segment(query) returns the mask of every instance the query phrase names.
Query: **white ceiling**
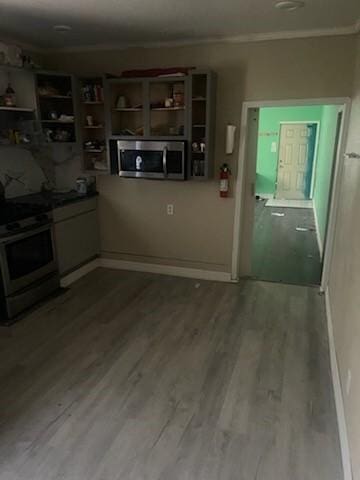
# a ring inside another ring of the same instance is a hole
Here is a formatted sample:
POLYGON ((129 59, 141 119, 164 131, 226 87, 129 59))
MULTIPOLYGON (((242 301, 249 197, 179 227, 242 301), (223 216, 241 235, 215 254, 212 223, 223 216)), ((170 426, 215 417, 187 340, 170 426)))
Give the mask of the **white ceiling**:
POLYGON ((354 33, 360 14, 360 0, 306 0, 305 8, 292 12, 282 11, 274 8, 275 0, 0 0, 0 38, 15 40, 42 48, 66 48, 99 45, 124 45, 156 43, 201 41, 259 34, 278 34, 283 31, 288 36, 289 32, 330 33, 334 28, 334 33, 354 33), (59 24, 66 24, 71 26, 73 30, 65 34, 54 32, 52 27, 59 24))

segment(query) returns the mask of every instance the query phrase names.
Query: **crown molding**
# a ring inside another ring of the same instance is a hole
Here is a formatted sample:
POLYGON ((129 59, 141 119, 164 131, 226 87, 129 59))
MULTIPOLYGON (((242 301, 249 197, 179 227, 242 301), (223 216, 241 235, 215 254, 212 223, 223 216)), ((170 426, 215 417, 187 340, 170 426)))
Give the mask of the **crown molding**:
POLYGON ((1 36, 0 41, 1 42, 6 44, 15 45, 23 49, 24 50, 42 54, 49 52, 47 51, 49 50, 29 43, 23 42, 13 38, 9 37, 5 37, 1 36))
POLYGON ((72 47, 67 47, 46 49, 45 53, 72 53, 92 51, 100 51, 123 50, 134 48, 168 48, 186 46, 192 46, 221 43, 248 43, 269 41, 313 38, 320 37, 353 35, 360 32, 360 18, 357 23, 351 26, 322 29, 287 31, 263 33, 246 34, 234 36, 212 37, 201 39, 193 39, 153 42, 116 43, 107 44, 87 45, 72 47))
POLYGON ((313 38, 335 36, 340 36, 355 35, 360 33, 360 17, 352 26, 306 30, 285 31, 262 33, 244 34, 233 36, 211 37, 200 39, 192 39, 165 41, 143 42, 145 41, 128 43, 124 42, 104 44, 88 45, 82 45, 70 47, 58 47, 46 48, 10 39, 3 39, 3 41, 16 44, 22 48, 42 54, 63 53, 76 53, 92 51, 100 51, 123 50, 134 48, 165 48, 193 46, 199 46, 209 44, 234 43, 249 43, 270 41, 313 38))

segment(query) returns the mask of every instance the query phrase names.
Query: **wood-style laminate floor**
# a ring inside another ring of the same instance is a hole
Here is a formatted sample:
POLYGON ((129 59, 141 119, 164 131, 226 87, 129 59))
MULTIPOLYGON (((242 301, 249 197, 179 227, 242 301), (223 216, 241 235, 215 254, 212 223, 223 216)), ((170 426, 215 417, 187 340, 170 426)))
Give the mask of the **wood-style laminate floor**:
POLYGON ((0 480, 305 480, 340 480, 341 465, 333 394, 330 377, 329 358, 323 297, 314 288, 249 281, 236 285, 98 268, 81 279, 62 295, 45 303, 10 328, 0 328, 0 480))
POLYGON ((313 209, 304 208, 293 208, 265 207, 266 200, 257 200, 255 210, 252 251, 252 274, 254 278, 261 280, 287 283, 301 285, 320 285, 322 267, 316 234, 313 209), (305 228, 308 231, 297 231, 296 227, 305 228), (285 215, 281 216, 272 215, 276 213, 285 215))

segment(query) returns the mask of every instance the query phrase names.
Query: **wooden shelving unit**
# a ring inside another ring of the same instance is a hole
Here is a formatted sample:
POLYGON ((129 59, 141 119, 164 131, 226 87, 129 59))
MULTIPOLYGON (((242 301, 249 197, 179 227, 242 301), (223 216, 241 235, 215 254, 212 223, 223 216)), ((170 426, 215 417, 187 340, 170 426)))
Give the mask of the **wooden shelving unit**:
POLYGON ((188 84, 188 76, 180 77, 135 78, 129 79, 111 79, 106 82, 110 107, 108 117, 108 123, 109 127, 108 138, 153 140, 168 139, 186 140, 187 122, 186 107, 188 84), (174 99, 174 88, 176 84, 181 91, 180 105, 165 106, 165 99, 174 99))
POLYGON ((107 114, 108 138, 144 138, 145 132, 145 111, 144 107, 145 101, 145 85, 142 79, 111 79, 106 82, 106 95, 108 102, 107 114))
POLYGON ((109 164, 106 146, 107 145, 105 132, 106 132, 105 98, 104 85, 104 78, 101 76, 91 76, 78 79, 79 103, 80 134, 82 145, 82 154, 83 170, 88 173, 96 174, 109 172, 109 164))
POLYGON ((15 106, 8 106, 0 105, 0 145, 29 146, 39 143, 40 132, 40 127, 37 121, 37 107, 35 83, 33 70, 2 65, 0 67, 0 95, 4 94, 9 83, 15 92, 16 100, 15 106))
POLYGON ((142 110, 142 108, 134 108, 128 107, 130 108, 114 108, 113 111, 118 112, 141 112, 142 110))
POLYGON ((148 132, 150 137, 165 139, 186 140, 186 136, 188 131, 188 119, 186 113, 186 106, 188 102, 188 76, 181 77, 161 77, 149 79, 148 88, 149 117, 148 132), (170 105, 165 104, 169 101, 170 105))
POLYGON ((5 131, 13 130, 30 132, 31 139, 38 144, 45 141, 53 143, 76 143, 80 141, 82 145, 84 171, 95 173, 110 173, 108 147, 110 139, 139 140, 171 140, 186 141, 188 145, 188 177, 195 180, 206 180, 213 175, 214 155, 215 111, 216 75, 209 70, 192 70, 188 75, 176 77, 134 78, 107 79, 99 75, 76 79, 71 75, 64 73, 31 71, 0 66, 0 93, 10 82, 16 93, 17 101, 14 107, 0 106, 0 144, 5 131))
POLYGON ((179 107, 159 107, 151 108, 152 111, 178 111, 185 110, 185 107, 183 106, 179 107))
POLYGON ((34 112, 34 110, 33 108, 17 107, 12 107, 0 106, 0 111, 15 112, 20 112, 18 113, 24 112, 28 113, 30 112, 34 112))
POLYGON ((65 121, 59 120, 53 120, 49 119, 51 120, 41 120, 41 123, 46 124, 50 123, 55 124, 73 124, 75 123, 74 120, 69 120, 65 121))
POLYGON ((72 100, 72 96, 68 95, 50 95, 42 94, 44 95, 39 94, 39 97, 42 101, 43 99, 62 100, 72 100))
POLYGON ((190 84, 191 98, 189 115, 190 117, 190 134, 188 150, 188 169, 190 178, 196 180, 205 180, 213 177, 214 165, 215 118, 216 92, 216 78, 214 73, 209 70, 195 70, 190 75, 190 84))
POLYGON ((216 77, 214 73, 209 70, 194 70, 189 75, 176 77, 111 79, 106 82, 109 101, 108 124, 107 140, 113 139, 136 140, 176 140, 188 142, 188 177, 194 180, 204 180, 210 178, 213 174, 214 150, 215 115, 215 101, 216 77))
POLYGON ((75 90, 74 85, 74 78, 72 75, 54 72, 36 72, 37 102, 40 122, 42 126, 43 137, 46 143, 75 143, 78 139, 77 119, 74 94, 75 90), (74 118, 73 119, 65 120, 60 119, 62 115, 74 118))

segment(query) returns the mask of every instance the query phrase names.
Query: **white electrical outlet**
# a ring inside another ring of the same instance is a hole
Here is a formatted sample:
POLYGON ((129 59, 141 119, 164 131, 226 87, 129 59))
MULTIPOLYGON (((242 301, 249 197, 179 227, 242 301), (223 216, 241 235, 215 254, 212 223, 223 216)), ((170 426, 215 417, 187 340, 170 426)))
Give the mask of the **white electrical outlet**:
POLYGON ((348 370, 347 374, 346 389, 346 394, 348 395, 350 394, 351 384, 352 377, 351 370, 348 370))
POLYGON ((174 205, 172 204, 168 204, 167 207, 167 215, 173 215, 174 213, 174 205))

